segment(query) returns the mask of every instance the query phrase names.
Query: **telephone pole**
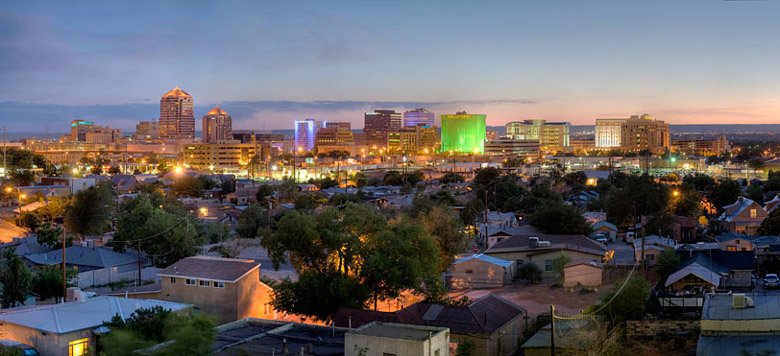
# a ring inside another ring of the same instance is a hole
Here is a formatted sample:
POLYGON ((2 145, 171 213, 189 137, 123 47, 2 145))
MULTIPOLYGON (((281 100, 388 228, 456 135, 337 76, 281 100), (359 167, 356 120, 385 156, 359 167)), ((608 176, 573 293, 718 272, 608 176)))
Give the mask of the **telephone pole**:
POLYGON ((67 295, 67 283, 66 260, 66 240, 65 231, 64 226, 61 230, 62 248, 62 273, 63 303, 67 302, 66 301, 67 295))
POLYGON ((551 356, 555 356, 556 352, 555 341, 555 315, 554 317, 555 310, 555 306, 551 304, 550 307, 551 324, 550 340, 550 344, 551 356))

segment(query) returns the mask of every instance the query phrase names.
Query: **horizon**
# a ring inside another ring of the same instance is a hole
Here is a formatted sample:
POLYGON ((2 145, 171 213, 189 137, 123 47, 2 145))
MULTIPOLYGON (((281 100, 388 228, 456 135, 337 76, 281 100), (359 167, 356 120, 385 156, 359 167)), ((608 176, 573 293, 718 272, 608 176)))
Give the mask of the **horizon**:
POLYGON ((0 88, 0 124, 22 129, 64 126, 71 119, 89 119, 106 126, 129 129, 138 121, 157 118, 159 97, 177 84, 194 96, 197 119, 211 106, 221 105, 233 116, 235 128, 282 129, 292 127, 292 120, 312 117, 349 123, 362 128, 362 112, 385 107, 401 110, 425 106, 438 114, 462 110, 487 114, 489 125, 536 118, 586 125, 601 117, 622 117, 646 113, 672 124, 780 123, 780 74, 773 68, 780 58, 780 26, 773 16, 780 8, 779 2, 690 0, 676 3, 592 2, 455 3, 446 1, 375 3, 341 1, 281 3, 231 2, 84 2, 72 3, 16 2, 4 5, 0 30, 0 81, 13 84, 0 88))

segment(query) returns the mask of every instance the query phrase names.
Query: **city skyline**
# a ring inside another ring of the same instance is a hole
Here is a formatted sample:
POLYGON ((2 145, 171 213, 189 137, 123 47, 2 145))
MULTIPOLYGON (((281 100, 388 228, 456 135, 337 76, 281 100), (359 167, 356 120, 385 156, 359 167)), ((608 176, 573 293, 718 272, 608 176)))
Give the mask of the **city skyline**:
POLYGON ((737 1, 627 4, 607 1, 592 3, 563 2, 469 4, 445 2, 413 3, 234 3, 229 6, 212 2, 184 3, 5 3, 0 31, 3 66, 0 79, 11 84, 0 88, 0 124, 42 131, 66 120, 85 119, 129 130, 137 121, 157 118, 155 100, 176 84, 193 94, 197 118, 218 104, 233 114, 236 129, 290 129, 293 120, 312 117, 351 122, 355 128, 362 127, 362 113, 375 109, 408 110, 424 106, 439 115, 463 110, 487 114, 488 126, 526 119, 568 121, 575 125, 592 124, 596 119, 649 113, 672 124, 780 123, 778 75, 772 68, 780 57, 780 27, 773 18, 780 3, 737 1), (209 14, 210 25, 202 24, 203 14, 209 14))

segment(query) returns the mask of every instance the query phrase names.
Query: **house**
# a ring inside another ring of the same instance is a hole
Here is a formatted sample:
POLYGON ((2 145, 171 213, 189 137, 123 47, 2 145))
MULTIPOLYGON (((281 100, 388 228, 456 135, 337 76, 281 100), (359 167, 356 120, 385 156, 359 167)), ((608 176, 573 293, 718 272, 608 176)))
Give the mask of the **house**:
POLYGON ((723 207, 724 211, 722 215, 718 218, 722 225, 731 232, 752 235, 756 234, 761 224, 768 214, 757 202, 745 197, 739 197, 735 203, 723 207))
POLYGON ((524 234, 532 235, 536 235, 540 233, 536 228, 530 225, 524 225, 520 226, 508 227, 497 225, 487 225, 479 223, 478 226, 477 232, 479 236, 479 241, 485 241, 485 237, 487 233, 487 248, 488 248, 512 236, 524 234))
POLYGON ((606 237, 611 241, 617 237, 618 229, 615 225, 609 222, 605 221, 601 221, 592 225, 593 235, 594 236, 597 234, 602 234, 606 237))
POLYGON ((581 208, 586 208, 590 202, 594 201, 599 199, 600 195, 596 190, 585 190, 566 199, 566 202, 574 206, 581 208))
POLYGON ((186 257, 157 273, 161 283, 125 291, 113 291, 113 295, 127 295, 134 298, 151 298, 192 304, 195 310, 214 316, 220 324, 250 317, 257 318, 276 319, 276 312, 270 303, 272 289, 260 280, 260 264, 252 260, 202 256, 186 257))
POLYGON ((65 303, 15 308, 0 313, 0 334, 3 338, 34 346, 42 356, 58 356, 62 355, 77 356, 90 355, 94 354, 96 335, 101 331, 96 329, 101 327, 105 321, 110 321, 116 314, 127 320, 137 309, 159 307, 179 313, 189 313, 190 305, 179 303, 145 299, 130 299, 117 297, 101 296, 84 300, 65 303))
POLYGON ((670 292, 675 293, 681 293, 698 294, 708 291, 713 291, 721 286, 723 275, 727 273, 726 269, 719 266, 702 254, 696 254, 694 258, 689 259, 682 264, 678 270, 668 276, 663 286, 670 292))
POLYGON ((676 249, 677 245, 675 240, 655 235, 649 235, 643 238, 634 239, 633 243, 635 260, 637 263, 641 263, 646 260, 645 264, 648 266, 654 266, 660 258, 660 254, 664 251, 670 249, 676 249))
MULTIPOLYGON (((140 258, 136 252, 117 252, 105 247, 89 247, 76 245, 65 248, 65 257, 66 265, 76 269, 78 273, 77 280, 77 285, 81 288, 103 285, 124 280, 133 280, 137 278, 137 270, 140 262, 142 268, 149 265, 145 258, 140 258)), ((58 266, 62 264, 62 249, 26 255, 23 257, 32 264, 38 266, 58 266)))
POLYGON ((592 225, 602 221, 606 221, 608 215, 604 212, 585 212, 581 215, 585 218, 586 221, 592 225))
POLYGON ((755 237, 738 233, 725 233, 715 237, 721 249, 725 251, 753 251, 755 248, 753 241, 755 237))
POLYGON ((776 193, 772 199, 764 203, 764 209, 767 213, 768 214, 775 210, 779 205, 780 207, 780 193, 776 193))
POLYGON ((589 261, 581 261, 577 262, 571 262, 565 265, 563 269, 563 283, 564 287, 571 287, 582 286, 591 287, 600 286, 602 283, 603 269, 600 263, 589 261))
POLYGON ((110 179, 112 184, 116 191, 120 193, 131 193, 136 191, 136 187, 139 183, 137 179, 134 175, 129 175, 117 174, 110 177, 110 179))
POLYGON ((543 277, 555 277, 556 273, 552 270, 552 261, 562 254, 567 255, 571 261, 601 261, 606 250, 606 246, 583 235, 552 235, 540 234, 538 235, 517 235, 502 241, 487 249, 484 254, 504 260, 515 261, 515 265, 519 269, 526 263, 535 263, 542 271, 543 277))
POLYGON ((472 344, 472 355, 510 355, 517 351, 523 332, 527 326, 525 319, 528 312, 499 296, 493 294, 489 294, 466 305, 457 306, 426 303, 417 303, 395 312, 380 312, 341 308, 334 318, 334 325, 342 327, 358 327, 369 321, 379 321, 406 324, 442 327, 450 329, 450 343, 454 344, 456 348, 464 344, 472 344))
POLYGON ((735 293, 737 294, 707 294, 703 305, 700 326, 700 335, 697 346, 697 355, 749 355, 772 354, 774 350, 780 350, 780 335, 778 335, 778 325, 780 325, 780 296, 772 294, 735 293))
MULTIPOLYGON (((591 330, 594 326, 592 320, 582 319, 576 320, 559 320, 555 322, 555 350, 559 352, 563 351, 564 354, 571 355, 588 354, 586 343, 581 339, 588 333, 580 333, 579 330, 591 330)), ((553 354, 551 348, 551 332, 552 328, 551 324, 547 324, 536 332, 532 337, 525 341, 521 347, 524 356, 548 356, 553 354)))
POLYGON ((377 355, 418 356, 449 356, 449 341, 450 333, 448 328, 443 327, 423 326, 392 323, 372 322, 356 329, 348 331, 344 336, 344 356, 377 355))
POLYGON ((695 242, 698 238, 698 232, 699 222, 696 217, 684 216, 674 216, 673 231, 674 229, 674 239, 679 242, 695 242))
POLYGON ((702 291, 718 289, 747 289, 753 286, 752 277, 755 267, 755 256, 752 252, 746 251, 731 252, 719 250, 710 250, 708 251, 689 251, 687 256, 682 262, 679 269, 670 275, 664 285, 671 292, 677 292, 698 290, 702 291))
POLYGON ((464 257, 454 261, 448 272, 448 276, 450 288, 457 289, 497 288, 512 281, 516 271, 515 262, 501 259, 483 254, 476 254, 464 257))
MULTIPOLYGON (((216 330, 216 336, 212 348, 212 355, 247 355, 270 356, 293 355, 345 355, 345 334, 349 329, 338 327, 306 324, 250 318, 240 320, 218 326, 216 330)), ((151 355, 155 353, 150 349, 135 351, 142 355, 151 355)))

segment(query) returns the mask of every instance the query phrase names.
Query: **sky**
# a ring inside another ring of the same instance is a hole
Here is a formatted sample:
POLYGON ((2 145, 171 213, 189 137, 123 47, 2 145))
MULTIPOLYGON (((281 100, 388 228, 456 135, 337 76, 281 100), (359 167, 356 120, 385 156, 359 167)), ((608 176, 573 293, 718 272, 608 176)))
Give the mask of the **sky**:
POLYGON ((673 124, 780 123, 780 1, 433 1, 171 1, 102 1, 98 0, 58 1, 17 0, 0 2, 0 123, 12 131, 66 131, 70 119, 90 119, 99 124, 132 130, 137 121, 158 118, 160 96, 177 85, 194 96, 197 121, 211 106, 220 105, 233 116, 235 129, 288 129, 294 120, 312 117, 334 121, 350 121, 356 129, 363 126, 362 113, 375 108, 406 109, 424 106, 439 114, 463 111, 488 114, 488 125, 500 125, 509 121, 540 118, 582 125, 592 124, 596 118, 648 113, 673 124))

